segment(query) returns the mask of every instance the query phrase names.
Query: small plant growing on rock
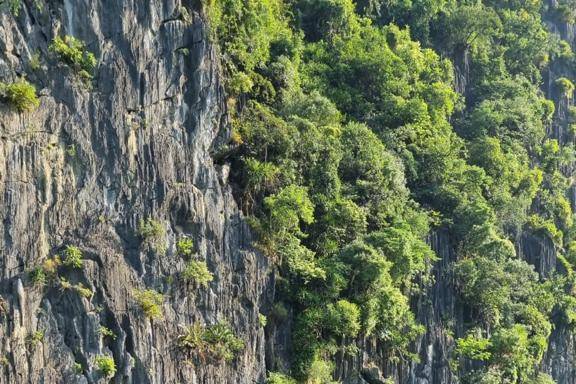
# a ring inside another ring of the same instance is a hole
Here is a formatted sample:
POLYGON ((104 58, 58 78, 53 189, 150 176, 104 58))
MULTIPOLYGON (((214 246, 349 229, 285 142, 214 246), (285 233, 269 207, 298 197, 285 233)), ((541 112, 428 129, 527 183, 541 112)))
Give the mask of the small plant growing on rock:
POLYGON ((117 336, 116 335, 112 330, 104 326, 101 326, 98 331, 103 337, 109 337, 113 340, 115 340, 117 336))
POLYGON ((258 315, 259 324, 261 327, 265 327, 267 323, 267 317, 265 315, 261 314, 258 315))
POLYGON ((111 356, 105 355, 100 355, 95 358, 95 363, 99 371, 100 371, 107 377, 112 377, 115 375, 116 371, 116 366, 114 360, 111 356))
POLYGON ((21 0, 3 0, 5 1, 0 1, 0 10, 8 10, 15 17, 19 16, 21 5, 21 0))
POLYGON ((185 281, 190 281, 207 288, 209 282, 213 281, 213 275, 208 269, 206 262, 202 261, 198 261, 192 260, 183 271, 182 276, 185 281))
POLYGON ((28 272, 28 276, 33 285, 42 286, 46 284, 49 280, 55 278, 57 271, 58 266, 61 264, 60 258, 57 255, 56 257, 47 259, 42 263, 42 266, 38 266, 34 268, 28 272))
POLYGON ((266 384, 297 384, 296 380, 292 378, 281 373, 275 372, 270 372, 267 377, 266 384))
POLYGON ((30 349, 31 349, 35 348, 37 344, 42 342, 44 338, 44 332, 42 331, 37 331, 30 334, 26 337, 26 343, 30 349))
POLYGON ((30 68, 34 71, 36 71, 40 69, 41 67, 41 62, 40 53, 41 52, 37 51, 31 55, 31 58, 29 62, 30 68))
POLYGON ((62 38, 58 36, 55 37, 50 46, 49 49, 56 54, 61 61, 73 69, 85 81, 90 81, 92 78, 92 73, 96 65, 96 59, 93 53, 89 52, 86 48, 85 43, 71 36, 66 35, 62 38))
POLYGON ((142 310, 146 316, 152 319, 161 318, 163 317, 161 306, 162 306, 164 298, 162 294, 156 291, 152 290, 136 290, 134 293, 135 300, 142 310))
POLYGON ((575 87, 573 82, 567 78, 563 77, 556 79, 555 84, 558 89, 563 95, 567 97, 571 97, 574 91, 575 87))
POLYGON ((0 82, 0 96, 9 104, 20 112, 24 112, 33 110, 39 106, 40 102, 36 94, 36 87, 23 79, 9 84, 0 82))
POLYGON ((179 240, 178 241, 176 245, 176 246, 178 254, 183 257, 189 257, 193 254, 194 250, 193 244, 193 240, 188 238, 183 238, 179 240))
POLYGON ((61 290, 63 291, 70 290, 73 288, 73 284, 69 282, 70 281, 64 278, 60 278, 59 281, 59 285, 61 290))
POLYGON ((185 350, 196 353, 203 359, 208 358, 219 361, 229 361, 233 359, 239 351, 243 349, 244 343, 241 339, 236 336, 230 326, 227 323, 221 322, 214 325, 205 327, 197 323, 186 328, 184 333, 178 337, 178 343, 179 347, 185 350))
POLYGON ((151 246, 153 249, 162 254, 164 254, 166 250, 166 238, 165 229, 161 222, 148 218, 148 219, 140 221, 139 225, 138 232, 143 241, 151 246))
POLYGON ((83 297, 88 298, 92 297, 93 293, 92 290, 86 287, 81 283, 79 283, 73 286, 74 289, 79 295, 83 297))
POLYGON ((43 286, 45 285, 47 281, 47 277, 45 272, 43 268, 41 267, 35 267, 30 271, 28 275, 33 285, 38 286, 43 286))
POLYGON ((75 362, 74 361, 73 367, 73 371, 77 374, 81 374, 83 373, 83 369, 81 363, 75 362))
POLYGON ((64 260, 63 264, 68 267, 77 268, 81 268, 83 264, 83 255, 81 251, 78 247, 68 245, 64 252, 64 260))
POLYGON ((50 258, 45 260, 42 266, 46 274, 53 276, 57 273, 57 269, 61 264, 61 260, 59 256, 54 256, 56 257, 50 258))

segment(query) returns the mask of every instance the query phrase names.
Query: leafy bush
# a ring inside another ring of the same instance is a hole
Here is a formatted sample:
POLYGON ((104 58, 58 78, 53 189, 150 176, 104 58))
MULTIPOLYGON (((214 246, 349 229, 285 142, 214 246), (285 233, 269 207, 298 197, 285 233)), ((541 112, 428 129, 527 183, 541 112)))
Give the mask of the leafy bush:
POLYGON ((77 72, 83 80, 88 81, 92 79, 93 74, 96 64, 96 59, 93 53, 89 52, 83 42, 71 36, 66 35, 63 38, 56 36, 50 45, 49 49, 57 55, 59 59, 77 72))
POLYGON ((557 244, 560 245, 562 244, 563 234, 556 226, 553 221, 544 219, 540 216, 536 215, 531 215, 527 222, 527 226, 537 233, 547 236, 557 244))
POLYGON ((75 362, 74 361, 73 368, 74 373, 78 374, 79 375, 83 373, 83 368, 81 363, 75 362))
POLYGON ((491 358, 491 354, 489 350, 492 345, 489 339, 478 337, 472 334, 468 334, 465 338, 458 339, 457 342, 456 353, 461 356, 463 356, 470 359, 483 361, 487 360, 491 358))
POLYGON ((62 264, 61 257, 57 255, 52 258, 49 258, 44 261, 42 267, 46 273, 50 276, 54 276, 57 272, 58 267, 62 264))
POLYGON ((134 297, 137 303, 140 307, 146 316, 151 319, 158 319, 163 317, 162 308, 164 298, 162 294, 153 290, 136 290, 134 293, 134 297))
POLYGON ((28 273, 29 277, 33 284, 39 286, 43 286, 45 285, 47 281, 47 277, 45 272, 43 268, 41 267, 35 267, 28 273))
POLYGON ((191 260, 188 264, 184 270, 182 276, 185 281, 190 281, 195 283, 201 286, 207 287, 209 282, 213 281, 213 274, 209 270, 205 261, 201 261, 191 260))
POLYGON ((329 328, 335 335, 349 337, 356 337, 361 329, 361 325, 360 321, 361 315, 360 310, 358 306, 345 300, 340 300, 334 304, 329 304, 327 311, 327 317, 326 322, 329 328))
POLYGON ((149 217, 148 219, 140 221, 139 225, 138 232, 143 241, 153 247, 153 249, 162 254, 164 254, 166 250, 166 234, 164 225, 159 221, 157 221, 149 217))
POLYGON ((30 334, 26 337, 26 343, 29 348, 32 349, 39 343, 43 342, 45 336, 43 331, 37 331, 30 334))
POLYGON ((73 285, 70 281, 62 277, 59 280, 59 285, 61 290, 64 291, 73 289, 74 286, 73 285))
POLYGON ((21 0, 7 0, 5 1, 0 3, 1 8, 7 8, 15 17, 19 15, 21 4, 21 0))
POLYGON ((192 239, 188 238, 183 238, 179 240, 178 241, 176 245, 176 246, 178 254, 183 257, 191 257, 194 252, 194 244, 192 239))
POLYGON ((83 256, 82 252, 78 247, 69 245, 67 245, 63 253, 64 257, 63 265, 73 268, 82 268, 83 262, 83 256))
POLYGON ((112 330, 104 326, 100 326, 98 330, 99 333, 104 337, 109 337, 113 340, 115 340, 117 336, 116 335, 112 330))
POLYGON ((106 355, 95 356, 95 364, 99 371, 100 371, 107 377, 112 377, 115 375, 116 371, 116 366, 113 357, 106 355))
POLYGON ((570 79, 563 77, 556 79, 555 84, 558 89, 563 95, 567 97, 571 97, 573 93, 575 88, 574 84, 570 79))
POLYGON ((78 283, 73 287, 76 292, 83 297, 88 298, 92 297, 93 295, 93 291, 90 289, 86 287, 81 283, 78 283))
POLYGON ((281 373, 275 372, 270 372, 267 377, 267 379, 266 384, 297 384, 296 380, 288 376, 281 373))
POLYGON ((221 322, 214 325, 205 327, 197 323, 186 328, 184 333, 178 337, 178 344, 180 348, 195 353, 203 359, 208 358, 219 361, 221 360, 228 361, 232 360, 238 352, 244 348, 244 342, 236 336, 228 324, 221 322))
MULTIPOLYGON (((527 227, 551 237, 560 249, 563 239, 574 240, 574 225, 568 195, 569 184, 560 171, 574 162, 573 152, 544 140, 555 114, 554 102, 545 99, 541 90, 542 70, 551 60, 561 60, 564 66, 572 60, 569 46, 550 36, 543 21, 544 8, 537 2, 479 2, 348 0, 313 1, 227 0, 206 2, 205 7, 225 61, 235 144, 230 157, 243 207, 258 238, 257 244, 275 264, 280 306, 271 311, 271 320, 293 317, 291 373, 301 382, 330 382, 334 352, 354 353, 354 346, 345 342, 352 336, 378 340, 391 363, 415 359, 410 344, 423 330, 411 312, 410 297, 433 281, 430 272, 435 256, 425 240, 431 223, 445 230, 458 255, 453 271, 459 299, 471 321, 463 325, 465 334, 478 327, 486 337, 465 337, 458 342, 461 356, 480 361, 471 377, 457 377, 464 383, 533 382, 551 324, 551 308, 561 301, 568 323, 574 320, 569 284, 536 274, 526 262, 519 262, 513 242, 527 227), (465 83, 454 77, 453 64, 443 57, 464 58, 469 66, 465 83), (454 90, 466 91, 465 99, 454 90)), ((571 97, 574 88, 571 78, 556 82, 559 92, 571 97)), ((560 0, 557 4, 569 10, 573 0, 560 0)))
POLYGON ((259 314, 258 316, 258 320, 259 324, 261 327, 265 327, 267 323, 267 317, 264 315, 263 314, 259 314))
POLYGON ((0 97, 3 99, 20 112, 24 112, 33 110, 39 106, 40 102, 36 94, 36 87, 24 79, 21 79, 16 82, 7 84, 0 82, 0 97))

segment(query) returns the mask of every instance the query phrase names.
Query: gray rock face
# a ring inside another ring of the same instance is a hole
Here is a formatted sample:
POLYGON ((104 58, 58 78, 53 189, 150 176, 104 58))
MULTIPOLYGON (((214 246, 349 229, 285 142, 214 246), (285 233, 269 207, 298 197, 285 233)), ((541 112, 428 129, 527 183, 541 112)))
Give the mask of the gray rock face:
POLYGON ((227 136, 225 102, 219 80, 218 62, 202 18, 194 11, 195 3, 184 0, 145 1, 73 0, 38 2, 25 0, 17 18, 4 11, 0 16, 0 81, 13 81, 22 74, 39 89, 41 104, 36 111, 20 114, 2 104, 0 112, 0 297, 0 383, 109 383, 93 361, 99 355, 113 356, 118 371, 111 383, 261 383, 265 375, 263 330, 258 321, 259 310, 267 301, 269 277, 267 260, 250 249, 250 233, 239 212, 227 181, 228 168, 213 163, 211 154, 227 136), (188 359, 175 345, 182 326, 196 322, 212 324, 226 320, 246 343, 236 360, 229 363, 188 359), (27 271, 60 253, 67 244, 81 248, 85 258, 82 269, 59 268, 58 275, 74 284, 82 283, 94 292, 88 299, 71 290, 60 289, 54 280, 43 287, 31 283, 27 271), (84 41, 98 59, 93 86, 88 88, 71 69, 59 62, 47 48, 55 35, 72 35, 84 41), (186 261, 176 253, 175 242, 184 235, 194 240, 195 257, 206 262, 215 279, 205 288, 178 279, 186 261), (134 289, 153 288, 164 294, 163 319, 148 320, 134 301, 134 289), (138 222, 149 217, 160 222, 165 231, 165 253, 155 251, 138 237, 138 222), (113 340, 99 333, 101 325, 111 329, 117 337, 113 340), (31 61, 37 53, 42 67, 33 71, 31 61), (42 340, 33 344, 33 335, 42 340), (180 10, 186 5, 189 15, 180 10))

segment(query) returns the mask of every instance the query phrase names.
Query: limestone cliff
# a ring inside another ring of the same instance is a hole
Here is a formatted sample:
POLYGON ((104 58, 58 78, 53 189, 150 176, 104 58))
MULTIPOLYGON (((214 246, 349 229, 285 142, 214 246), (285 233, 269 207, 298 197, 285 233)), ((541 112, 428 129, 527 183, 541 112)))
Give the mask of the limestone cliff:
POLYGON ((264 380, 264 332, 257 318, 266 299, 268 272, 266 260, 250 249, 250 235, 233 198, 227 180, 227 167, 214 165, 211 154, 228 134, 217 58, 197 5, 186 1, 115 1, 73 0, 38 2, 25 0, 17 17, 5 11, 0 16, 0 80, 12 82, 23 75, 38 88, 42 105, 33 112, 20 114, 2 104, 0 115, 0 258, 2 311, 0 321, 0 383, 101 383, 109 381, 95 368, 94 359, 100 355, 113 355, 118 371, 112 383, 251 383, 264 380), (246 344, 234 363, 210 363, 185 359, 174 343, 184 326, 197 322, 210 325, 226 320, 246 344), (50 283, 41 288, 32 284, 27 272, 60 253, 67 244, 79 247, 86 257, 81 270, 59 268, 58 275, 73 284, 81 283, 94 292, 88 299, 50 283), (70 35, 85 41, 98 63, 92 85, 85 84, 47 49, 54 36, 70 35), (215 279, 206 288, 184 283, 177 277, 185 261, 175 253, 176 239, 184 236, 192 238, 197 259, 205 260, 215 279), (163 319, 147 320, 133 300, 135 289, 153 288, 164 294, 163 319), (160 223, 166 232, 166 253, 151 250, 138 235, 138 222, 150 218, 160 223), (117 338, 105 337, 98 332, 101 326, 109 328, 117 338), (44 334, 42 341, 33 344, 34 336, 44 334))

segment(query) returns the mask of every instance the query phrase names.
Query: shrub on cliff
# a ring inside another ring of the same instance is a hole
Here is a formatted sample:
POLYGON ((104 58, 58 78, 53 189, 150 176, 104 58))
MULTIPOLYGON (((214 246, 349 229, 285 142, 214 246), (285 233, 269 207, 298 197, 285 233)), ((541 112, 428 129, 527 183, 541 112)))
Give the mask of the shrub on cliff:
POLYGON ((63 265, 73 268, 81 268, 83 264, 83 256, 82 252, 78 247, 69 245, 64 249, 64 256, 63 265))
POLYGON ((151 218, 147 218, 146 220, 141 220, 139 224, 138 230, 139 234, 143 241, 143 242, 149 244, 157 253, 164 254, 166 251, 166 233, 165 229, 163 225, 160 221, 155 220, 151 218))
POLYGON ((87 50, 85 43, 71 36, 66 35, 63 38, 56 36, 50 45, 49 49, 57 55, 60 60, 76 71, 83 80, 88 81, 92 79, 94 69, 96 65, 96 59, 93 53, 87 50))
POLYGON ((240 351, 244 348, 244 342, 235 335, 231 327, 226 322, 220 322, 211 326, 203 326, 197 323, 186 328, 184 333, 178 337, 178 344, 180 348, 196 353, 200 358, 205 359, 221 360, 228 361, 232 360, 236 355, 240 351))
POLYGON ((116 371, 116 366, 114 360, 111 356, 104 355, 100 355, 95 358, 95 363, 98 370, 102 372, 106 377, 112 377, 115 375, 116 371))
POLYGON ((4 83, 0 82, 0 97, 6 101, 10 105, 20 112, 24 112, 33 110, 39 106, 40 102, 36 94, 36 87, 24 79, 22 79, 12 83, 4 83))
POLYGON ((164 298, 162 294, 156 291, 152 290, 136 290, 134 293, 134 297, 136 302, 142 310, 147 317, 151 319, 158 319, 163 317, 162 309, 161 307, 163 303, 164 298))
POLYGON ((182 276, 185 281, 190 281, 207 288, 209 282, 213 281, 213 274, 209 270, 206 263, 207 262, 194 260, 189 262, 189 263, 183 272, 182 276))

